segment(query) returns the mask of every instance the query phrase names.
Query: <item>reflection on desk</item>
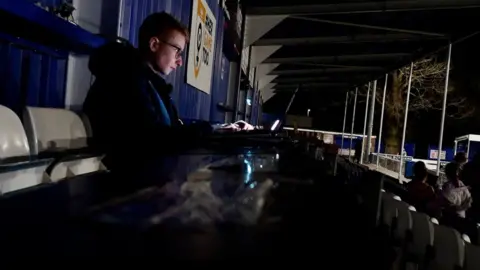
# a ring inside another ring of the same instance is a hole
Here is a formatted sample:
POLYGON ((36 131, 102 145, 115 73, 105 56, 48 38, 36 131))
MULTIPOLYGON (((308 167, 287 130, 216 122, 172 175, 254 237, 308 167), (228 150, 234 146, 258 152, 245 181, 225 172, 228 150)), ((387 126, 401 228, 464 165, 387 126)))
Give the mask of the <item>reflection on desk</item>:
POLYGON ((292 244, 281 245, 277 233, 297 231, 291 224, 299 223, 303 232, 305 221, 299 217, 310 216, 318 211, 315 192, 317 187, 307 180, 312 176, 321 177, 318 171, 321 167, 300 150, 270 148, 266 150, 249 147, 233 153, 200 150, 178 155, 165 155, 147 159, 139 157, 128 160, 125 172, 105 172, 75 177, 71 179, 1 196, 0 200, 1 230, 5 232, 2 243, 9 247, 8 254, 65 254, 77 256, 81 254, 130 254, 141 255, 150 254, 164 258, 223 258, 227 256, 244 258, 245 254, 257 255, 260 248, 276 254, 292 244))
POLYGON ((133 226, 147 227, 158 224, 183 225, 193 226, 214 224, 227 222, 245 225, 254 225, 262 214, 265 203, 268 199, 269 191, 273 188, 275 179, 269 173, 277 172, 279 154, 261 154, 257 155, 247 152, 246 154, 238 155, 220 160, 187 174, 185 178, 175 175, 173 181, 167 182, 164 186, 145 189, 133 196, 123 199, 115 200, 103 205, 94 208, 92 212, 94 219, 102 222, 127 224, 133 226))

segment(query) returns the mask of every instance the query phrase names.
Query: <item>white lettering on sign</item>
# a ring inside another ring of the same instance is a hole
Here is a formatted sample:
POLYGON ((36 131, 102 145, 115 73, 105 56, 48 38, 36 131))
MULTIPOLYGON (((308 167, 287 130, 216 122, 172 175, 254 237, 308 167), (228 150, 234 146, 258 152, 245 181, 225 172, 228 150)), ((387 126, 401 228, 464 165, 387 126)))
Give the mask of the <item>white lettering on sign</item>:
POLYGON ((213 70, 216 29, 216 20, 208 4, 205 0, 193 0, 191 29, 189 51, 187 65, 187 83, 206 93, 210 94, 211 89, 212 71, 213 70))

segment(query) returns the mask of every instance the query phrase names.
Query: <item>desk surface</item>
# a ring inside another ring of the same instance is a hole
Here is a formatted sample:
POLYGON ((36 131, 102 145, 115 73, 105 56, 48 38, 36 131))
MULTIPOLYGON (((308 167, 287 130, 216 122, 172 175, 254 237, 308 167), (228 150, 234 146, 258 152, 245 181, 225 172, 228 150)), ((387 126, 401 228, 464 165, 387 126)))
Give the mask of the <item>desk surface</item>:
MULTIPOLYGON (((308 178, 316 174, 315 170, 319 170, 318 165, 297 151, 270 149, 266 151, 248 147, 237 153, 217 153, 201 149, 184 154, 168 156, 134 162, 132 166, 121 172, 104 173, 81 176, 53 184, 47 184, 27 190, 3 196, 0 200, 0 213, 3 217, 1 227, 9 231, 7 242, 17 243, 19 250, 26 249, 20 238, 29 243, 29 247, 36 250, 40 249, 33 242, 43 246, 47 242, 60 252, 80 252, 71 248, 72 244, 78 249, 94 251, 103 246, 98 243, 101 237, 103 243, 108 242, 108 250, 113 250, 116 244, 123 247, 127 243, 118 243, 133 231, 158 232, 158 228, 183 232, 166 235, 176 235, 181 238, 192 233, 185 234, 183 228, 190 229, 194 227, 210 230, 215 229, 215 236, 222 233, 216 229, 231 226, 251 227, 261 222, 270 224, 287 212, 293 215, 299 215, 308 209, 297 210, 294 206, 308 197, 304 192, 312 192, 312 183, 308 178), (62 245, 70 247, 62 250, 62 245), (91 232, 99 229, 101 233, 91 232), (268 208, 268 217, 264 214, 268 208), (107 228, 104 232, 101 228, 107 228)), ((242 233, 233 238, 239 240, 242 233)))
POLYGON ((283 150, 268 148, 243 147, 233 152, 231 148, 221 152, 217 150, 199 149, 192 150, 185 153, 144 159, 133 157, 124 170, 113 172, 99 173, 74 177, 67 180, 49 184, 45 184, 24 190, 3 195, 0 199, 0 213, 5 217, 12 217, 14 221, 19 218, 18 223, 30 218, 34 221, 41 221, 60 216, 65 217, 82 214, 98 205, 123 197, 132 195, 139 191, 153 187, 159 190, 168 183, 167 187, 176 186, 177 188, 194 185, 184 184, 191 177, 197 177, 199 173, 191 174, 206 167, 222 167, 210 171, 210 179, 205 182, 214 183, 215 189, 223 182, 223 178, 227 178, 226 182, 235 182, 246 187, 253 186, 267 178, 267 174, 275 174, 276 179, 285 178, 289 170, 298 171, 298 166, 279 165, 299 160, 283 150), (248 184, 244 182, 253 181, 248 184), (254 174, 255 178, 250 179, 254 174))
POLYGON ((93 207, 89 212, 96 220, 108 223, 121 223, 125 225, 145 227, 160 224, 164 224, 192 226, 201 226, 229 222, 247 225, 255 225, 260 216, 271 190, 280 183, 288 181, 287 177, 280 176, 278 167, 280 154, 256 154, 249 153, 227 157, 206 155, 186 156, 180 156, 178 165, 184 169, 177 168, 164 177, 168 178, 164 185, 159 185, 148 187, 128 196, 115 198, 105 203, 93 207), (185 169, 188 165, 196 169, 185 169))

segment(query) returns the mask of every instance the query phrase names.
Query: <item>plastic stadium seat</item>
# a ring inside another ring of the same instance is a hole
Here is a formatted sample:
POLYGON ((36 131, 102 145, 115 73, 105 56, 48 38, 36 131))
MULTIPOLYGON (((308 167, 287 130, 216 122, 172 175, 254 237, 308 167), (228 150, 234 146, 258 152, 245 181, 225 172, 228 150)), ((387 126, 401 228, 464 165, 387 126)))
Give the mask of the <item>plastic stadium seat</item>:
POLYGON ((382 192, 381 205, 381 215, 382 225, 386 230, 387 234, 388 232, 388 237, 392 237, 392 231, 395 219, 396 219, 398 215, 397 210, 397 206, 396 201, 401 201, 400 197, 390 193, 386 192, 382 192))
POLYGON ((433 254, 432 259, 428 263, 427 269, 436 270, 452 270, 461 269, 463 266, 465 255, 465 244, 460 234, 455 229, 441 225, 437 225, 434 221, 434 231, 433 254))
POLYGON ((411 236, 406 246, 405 255, 405 262, 407 266, 407 269, 417 269, 418 267, 423 269, 425 262, 431 251, 433 247, 434 239, 434 224, 430 221, 430 217, 424 213, 416 212, 414 208, 411 208, 410 214, 412 218, 411 236))
POLYGON ((63 109, 26 107, 24 115, 24 122, 26 131, 33 156, 46 151, 59 151, 67 149, 75 149, 82 148, 87 146, 87 132, 81 119, 78 115, 71 111, 63 109))
POLYGON ((75 113, 65 109, 26 107, 24 114, 24 123, 30 146, 34 155, 51 154, 57 159, 55 166, 48 169, 47 172, 52 181, 56 181, 73 176, 106 170, 101 161, 102 156, 91 154, 87 151, 84 153, 80 151, 76 152, 70 150, 76 150, 87 149, 87 131, 81 118, 75 113))
POLYGON ((51 160, 40 160, 32 161, 30 158, 30 150, 27 138, 21 122, 17 115, 13 111, 6 107, 0 105, 0 189, 1 194, 22 189, 40 184, 44 180, 44 172, 51 160))
POLYGON ((394 240, 398 243, 404 243, 407 238, 408 234, 410 234, 413 224, 413 220, 411 215, 411 211, 409 209, 409 205, 403 201, 397 200, 392 200, 392 204, 396 209, 397 214, 396 217, 396 221, 393 228, 393 234, 394 240))
POLYGON ((465 240, 465 254, 464 269, 467 270, 475 270, 480 269, 480 247, 476 245, 471 244, 470 239, 465 239, 465 237, 462 238, 465 240))
POLYGON ((394 266, 401 266, 403 261, 405 260, 405 253, 407 244, 410 239, 413 222, 411 214, 409 209, 409 205, 401 200, 399 196, 396 196, 388 193, 384 193, 385 197, 383 201, 385 210, 384 212, 386 217, 385 222, 389 221, 391 216, 392 220, 390 227, 391 242, 396 255, 395 257, 394 266))

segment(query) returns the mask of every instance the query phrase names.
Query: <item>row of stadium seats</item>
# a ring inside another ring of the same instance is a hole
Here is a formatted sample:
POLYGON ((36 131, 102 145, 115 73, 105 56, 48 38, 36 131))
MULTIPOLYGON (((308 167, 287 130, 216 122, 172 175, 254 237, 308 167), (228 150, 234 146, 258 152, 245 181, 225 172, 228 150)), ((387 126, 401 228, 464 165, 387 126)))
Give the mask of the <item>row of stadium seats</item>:
POLYGON ((465 234, 461 235, 458 231, 450 227, 439 224, 438 220, 434 218, 430 218, 427 214, 416 211, 415 207, 409 205, 398 196, 382 190, 381 201, 381 218, 380 225, 383 229, 384 235, 394 247, 397 255, 395 264, 401 268, 406 269, 462 269, 469 270, 480 269, 480 247, 471 243, 473 239, 465 234))
POLYGON ((48 108, 26 107, 23 113, 23 122, 16 113, 4 106, 0 105, 0 153, 0 194, 21 190, 44 183, 52 183, 78 175, 106 170, 101 161, 102 156, 87 147, 88 127, 80 116, 69 110, 48 108))
POLYGON ((400 196, 404 195, 398 185, 379 172, 371 171, 363 166, 351 163, 347 160, 339 159, 342 176, 349 178, 348 183, 355 186, 354 190, 365 211, 365 218, 370 220, 373 228, 379 233, 386 246, 393 249, 395 255, 392 269, 417 269, 448 270, 463 269, 467 270, 480 269, 480 246, 476 245, 480 242, 480 227, 476 224, 460 233, 456 228, 442 224, 436 218, 432 218, 426 214, 417 211, 415 207, 402 200, 400 196))

